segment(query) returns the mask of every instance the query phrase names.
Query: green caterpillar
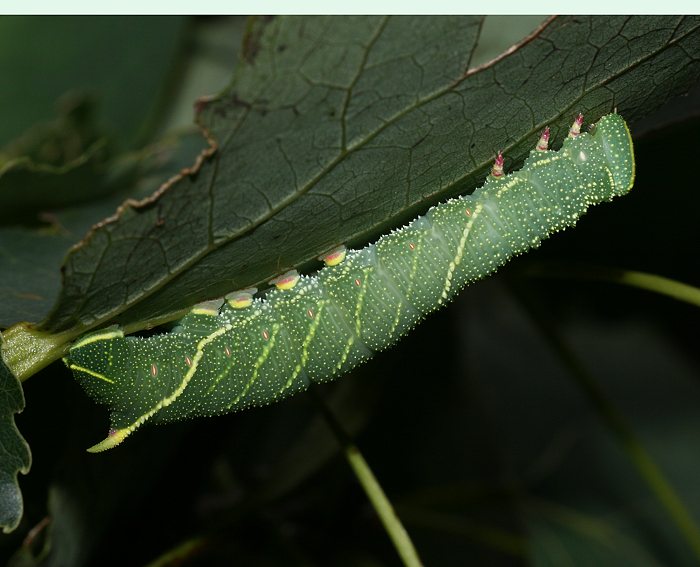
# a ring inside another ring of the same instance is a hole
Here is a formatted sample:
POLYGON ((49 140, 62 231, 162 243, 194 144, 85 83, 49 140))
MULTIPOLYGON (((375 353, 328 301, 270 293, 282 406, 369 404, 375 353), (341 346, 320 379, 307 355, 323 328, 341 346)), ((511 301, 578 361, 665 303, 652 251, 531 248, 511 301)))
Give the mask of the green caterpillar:
POLYGON ((222 306, 207 304, 195 307, 170 333, 143 338, 126 336, 115 327, 85 336, 73 345, 64 361, 91 397, 111 408, 111 429, 107 438, 88 450, 96 452, 114 447, 147 420, 161 422, 226 413, 267 404, 344 373, 394 343, 426 315, 452 299, 464 286, 494 271, 512 257, 538 245, 543 238, 574 224, 589 206, 629 192, 633 184, 635 167, 631 136, 623 119, 615 113, 601 118, 592 133, 580 133, 583 117, 579 114, 559 152, 548 150, 549 129, 545 131, 521 170, 505 176, 500 153, 485 184, 474 193, 439 204, 401 229, 395 230, 362 249, 346 251, 341 247, 322 257, 327 265, 310 278, 290 272, 271 282, 277 286, 262 299, 254 298, 255 288, 228 295, 222 306))

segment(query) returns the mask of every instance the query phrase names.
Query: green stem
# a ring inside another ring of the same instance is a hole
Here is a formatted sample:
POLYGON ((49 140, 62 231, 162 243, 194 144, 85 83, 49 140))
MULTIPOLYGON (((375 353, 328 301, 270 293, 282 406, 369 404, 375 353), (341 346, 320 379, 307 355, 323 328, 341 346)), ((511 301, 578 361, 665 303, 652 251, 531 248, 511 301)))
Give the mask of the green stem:
POLYGON ((499 527, 489 525, 481 521, 477 522, 462 517, 458 517, 424 508, 417 508, 400 506, 403 517, 412 525, 417 525, 446 534, 455 534, 505 554, 526 558, 529 551, 528 541, 526 537, 504 530, 499 527))
MULTIPOLYGON (((75 328, 59 333, 53 333, 39 330, 35 324, 24 322, 20 322, 0 333, 0 353, 5 363, 14 375, 23 382, 36 373, 56 360, 66 355, 70 347, 71 342, 79 336, 89 332, 92 328, 75 328)), ((189 310, 185 309, 156 318, 121 327, 125 334, 151 328, 181 317, 189 310)))
POLYGON ((2 357, 5 363, 15 376, 22 382, 52 362, 65 355, 68 349, 70 337, 66 334, 52 334, 36 330, 30 323, 18 323, 1 333, 0 348, 2 357))
POLYGON ((345 456, 374 509, 381 521, 394 546, 406 567, 422 567, 422 563, 410 537, 368 464, 357 446, 352 441, 328 407, 312 388, 312 395, 318 403, 322 414, 344 452, 345 456))
POLYGON ((700 307, 700 289, 696 287, 665 277, 644 272, 596 266, 563 266, 540 264, 535 264, 526 269, 525 274, 530 276, 574 279, 577 278, 621 284, 653 292, 700 307))
POLYGON ((552 325, 541 316, 542 311, 536 309, 518 293, 514 291, 542 334, 550 343, 559 355, 599 416, 616 438, 646 484, 682 534, 700 561, 700 529, 676 492, 645 448, 623 415, 607 396, 593 377, 588 373, 575 355, 553 329, 552 325))
POLYGON ((175 547, 148 564, 146 567, 167 567, 180 565, 184 560, 193 558, 206 544, 205 538, 197 537, 179 544, 175 547))
POLYGON ((674 280, 653 274, 634 271, 623 271, 618 275, 617 282, 665 295, 694 305, 700 307, 700 289, 674 280))

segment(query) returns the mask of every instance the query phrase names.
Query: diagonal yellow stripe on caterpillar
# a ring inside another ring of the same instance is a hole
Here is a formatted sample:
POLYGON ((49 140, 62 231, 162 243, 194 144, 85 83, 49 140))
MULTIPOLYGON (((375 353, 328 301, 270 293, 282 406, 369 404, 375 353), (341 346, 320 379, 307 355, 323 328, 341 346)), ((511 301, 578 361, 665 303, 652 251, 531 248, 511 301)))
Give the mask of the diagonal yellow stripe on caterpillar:
POLYGON ((336 370, 341 370, 343 366, 346 362, 356 338, 361 340, 361 323, 360 318, 366 293, 365 282, 366 284, 368 271, 366 268, 362 270, 363 276, 361 281, 355 280, 354 285, 359 285, 360 289, 354 314, 354 329, 355 333, 350 335, 340 360, 336 366, 336 370))
POLYGON ((323 300, 318 303, 316 314, 302 345, 302 355, 300 361, 297 365, 287 381, 283 387, 279 392, 280 395, 291 386, 307 363, 309 356, 309 347, 317 331, 325 305, 328 303, 328 300, 323 300))
POLYGON ((116 338, 123 338, 125 333, 120 329, 113 330, 107 330, 109 331, 89 335, 78 341, 70 348, 74 350, 99 341, 103 341, 110 340, 116 338))
MULTIPOLYGON (((232 352, 231 354, 229 363, 212 381, 212 383, 206 391, 206 395, 211 394, 217 387, 222 380, 227 377, 231 369, 236 362, 232 352)), ((241 329, 245 329, 248 325, 257 321, 261 314, 261 310, 256 310, 248 316, 243 318, 237 322, 241 329)))
POLYGON ((114 385, 115 381, 102 374, 84 367, 74 364, 70 364, 69 367, 72 370, 85 373, 86 374, 114 385))
POLYGON ((451 286, 451 282, 456 266, 460 264, 465 249, 466 243, 472 227, 475 221, 483 209, 483 205, 478 204, 472 213, 463 231, 454 259, 450 262, 446 276, 441 297, 437 303, 442 304, 448 297, 451 286))
POLYGON ((258 379, 260 370, 269 356, 275 344, 277 335, 281 327, 279 323, 274 323, 272 327, 272 331, 269 336, 261 354, 256 361, 253 373, 241 392, 232 400, 228 406, 229 408, 236 404, 247 395, 254 384, 258 379))
POLYGON ((222 334, 233 329, 230 324, 221 327, 198 342, 196 348, 196 352, 192 358, 192 363, 179 385, 172 394, 166 397, 147 412, 134 421, 133 423, 125 428, 110 431, 108 437, 99 443, 89 448, 87 452, 101 452, 112 448, 119 444, 129 435, 161 409, 170 405, 182 394, 197 370, 200 361, 203 355, 203 350, 206 345, 210 343, 222 334))

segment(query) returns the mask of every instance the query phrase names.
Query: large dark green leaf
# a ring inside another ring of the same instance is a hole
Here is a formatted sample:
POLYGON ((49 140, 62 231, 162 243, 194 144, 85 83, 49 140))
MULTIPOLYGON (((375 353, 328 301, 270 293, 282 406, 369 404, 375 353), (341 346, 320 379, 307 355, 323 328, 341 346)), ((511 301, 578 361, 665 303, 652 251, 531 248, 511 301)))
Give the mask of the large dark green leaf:
POLYGON ((24 409, 24 398, 21 385, 0 359, 0 526, 6 534, 16 528, 22 516, 23 506, 22 496, 17 479, 18 472, 26 474, 31 466, 31 454, 28 445, 17 429, 13 416, 24 409))
POLYGON ((555 138, 560 138, 574 113, 583 110, 591 121, 615 108, 631 122, 692 85, 700 75, 700 18, 570 17, 553 19, 502 58, 476 68, 469 66, 482 20, 475 18, 283 18, 259 20, 249 27, 244 52, 230 88, 203 108, 200 119, 219 145, 215 157, 146 201, 126 205, 117 216, 91 232, 66 260, 64 288, 55 309, 43 325, 49 335, 28 335, 22 330, 9 334, 10 349, 44 339, 44 358, 56 357, 66 341, 91 328, 115 321, 132 330, 172 317, 195 302, 263 282, 289 267, 308 266, 317 254, 341 242, 358 244, 404 221, 439 200, 478 187, 496 150, 504 149, 512 166, 524 157, 544 124, 552 125, 555 138))

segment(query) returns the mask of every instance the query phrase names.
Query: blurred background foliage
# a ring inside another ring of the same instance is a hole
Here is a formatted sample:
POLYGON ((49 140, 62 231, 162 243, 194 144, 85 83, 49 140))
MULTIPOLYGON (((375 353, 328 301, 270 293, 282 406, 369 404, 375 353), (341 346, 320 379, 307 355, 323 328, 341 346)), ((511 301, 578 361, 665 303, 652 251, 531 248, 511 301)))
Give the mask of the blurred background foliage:
MULTIPOLYGON (((644 270, 700 286, 698 263, 700 193, 694 173, 700 117, 700 87, 633 126, 639 172, 633 194, 584 216, 577 226, 463 293, 453 307, 432 316, 396 347, 346 377, 316 390, 355 440, 396 508, 426 566, 493 565, 696 565, 698 555, 644 482, 607 410, 627 422, 696 521, 700 519, 700 354, 697 348, 698 309, 649 292, 578 277, 552 278, 553 267, 592 266, 644 270)), ((393 566, 401 563, 311 396, 301 395, 275 406, 226 417, 145 429, 118 450, 94 457, 83 452, 106 422, 105 412, 87 399, 60 363, 25 384, 27 406, 16 422, 33 449, 32 473, 21 478, 26 515, 14 534, 0 536, 0 563, 14 567, 106 565, 276 565, 393 566)), ((204 142, 192 123, 194 99, 220 91, 228 83, 245 28, 244 18, 13 18, 0 18, 0 63, 5 79, 0 95, 0 168, 3 184, 25 184, 30 176, 36 194, 27 194, 27 212, 37 199, 53 199, 44 213, 0 224, 0 293, 7 301, 0 325, 43 318, 57 292, 62 255, 92 224, 109 215, 128 196, 146 196, 167 177, 191 163, 204 142), (8 249, 19 249, 33 261, 13 266, 8 249), (11 296, 18 280, 33 287, 22 297, 11 296)), ((543 18, 488 18, 476 63, 487 61, 533 29, 543 18)))

